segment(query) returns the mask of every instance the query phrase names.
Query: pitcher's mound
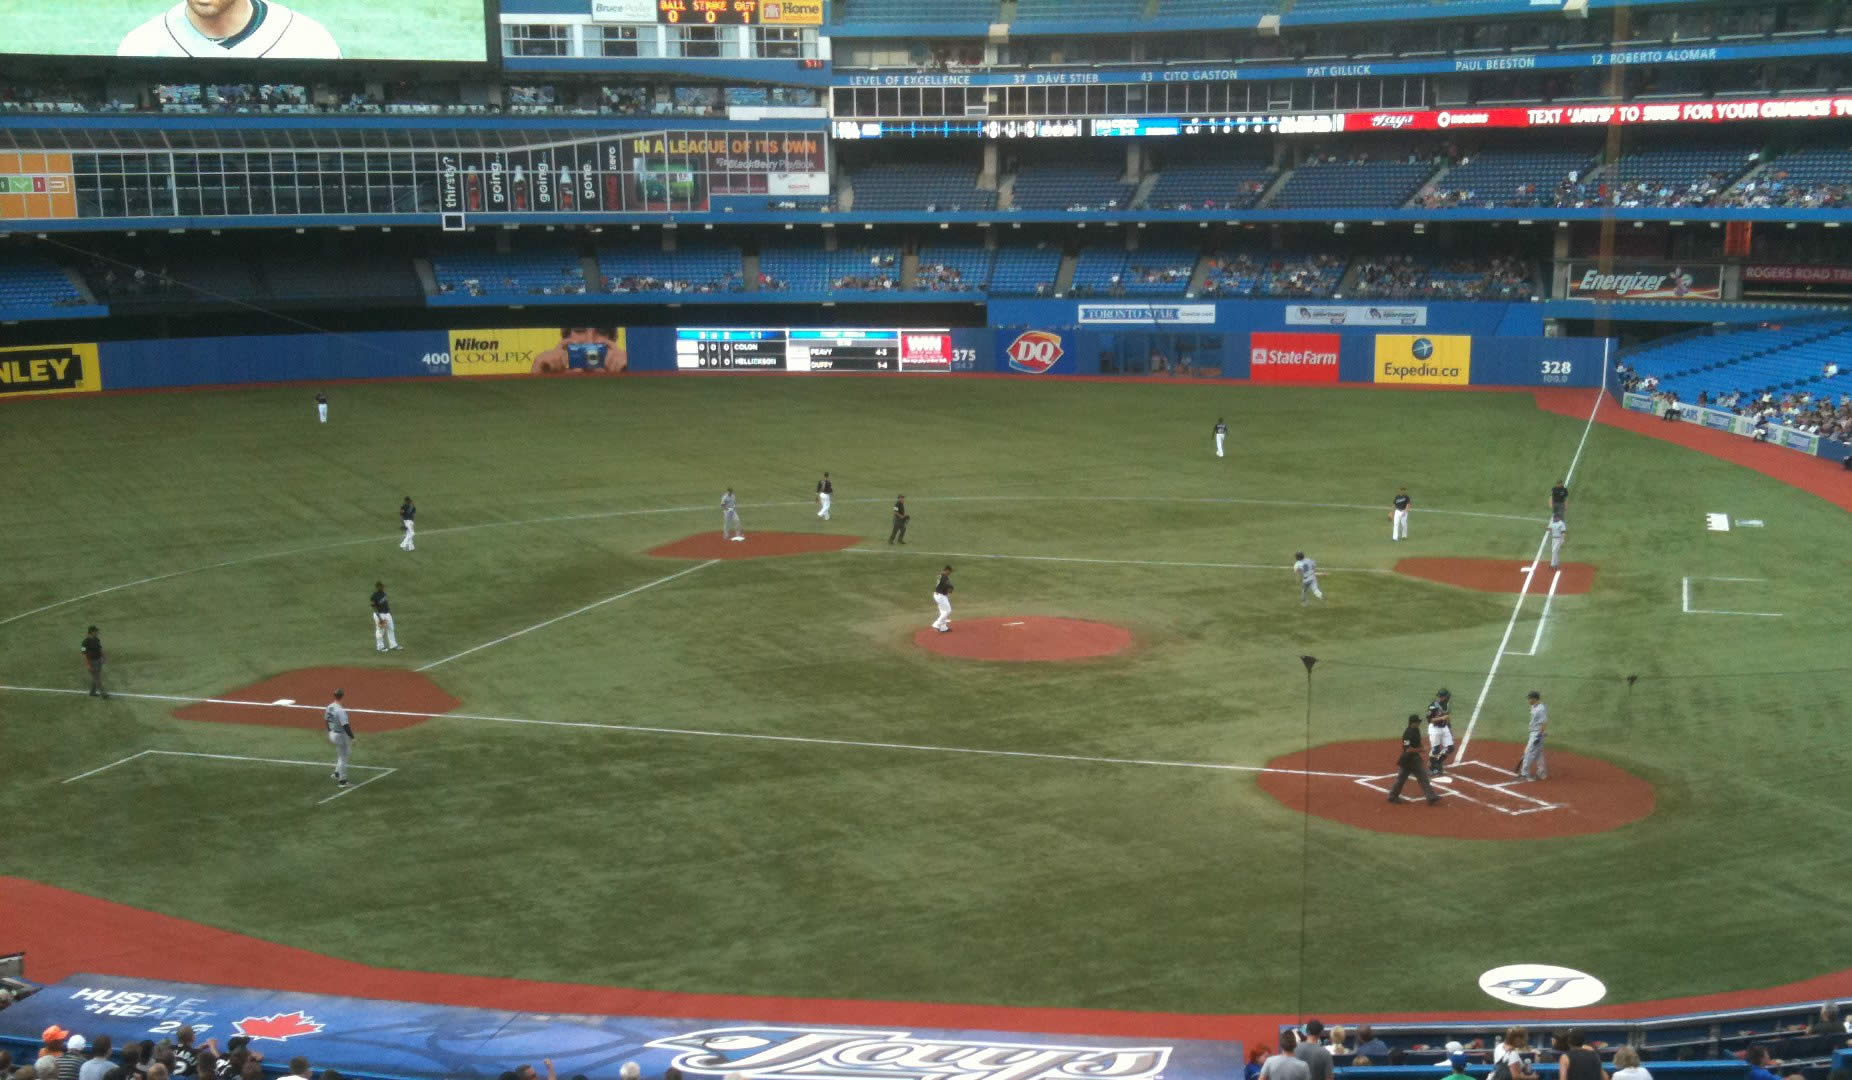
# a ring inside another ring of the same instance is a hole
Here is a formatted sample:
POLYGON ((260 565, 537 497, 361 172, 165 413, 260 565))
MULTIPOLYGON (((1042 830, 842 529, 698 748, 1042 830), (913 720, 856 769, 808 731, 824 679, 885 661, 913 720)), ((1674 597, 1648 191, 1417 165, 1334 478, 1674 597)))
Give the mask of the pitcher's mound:
POLYGON ((1113 624, 1085 620, 1024 615, 972 620, 953 619, 951 632, 941 633, 928 627, 917 632, 912 639, 916 646, 943 655, 966 659, 1005 661, 1066 661, 1111 655, 1128 650, 1135 642, 1131 631, 1113 624))
MULTIPOLYGON (((1395 563, 1394 572, 1440 583, 1489 592, 1516 593, 1524 588, 1525 572, 1531 565, 1528 561, 1459 558, 1405 558, 1395 563)), ((1561 566, 1555 590, 1558 594, 1584 594, 1591 589, 1596 569, 1591 563, 1566 563, 1561 566)), ((1528 591, 1539 594, 1546 593, 1557 572, 1544 563, 1538 563, 1528 591)))
POLYGON ((174 710, 174 716, 189 720, 322 730, 322 711, 336 688, 345 690, 344 704, 352 715, 356 733, 399 730, 458 707, 461 703, 424 674, 397 668, 323 667, 296 670, 216 695, 216 700, 191 704, 174 710))
POLYGON ((727 540, 715 531, 694 535, 650 549, 647 553, 652 556, 681 559, 744 559, 839 551, 856 545, 863 538, 856 536, 801 533, 753 532, 742 541, 727 540))

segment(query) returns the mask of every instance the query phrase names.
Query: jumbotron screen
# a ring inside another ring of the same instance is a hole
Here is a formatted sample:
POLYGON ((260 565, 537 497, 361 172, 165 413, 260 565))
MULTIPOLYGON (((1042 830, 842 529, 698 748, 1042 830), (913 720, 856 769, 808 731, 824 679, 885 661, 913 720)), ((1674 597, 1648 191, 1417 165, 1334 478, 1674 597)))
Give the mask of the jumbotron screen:
POLYGON ((261 60, 384 60, 485 62, 488 58, 488 16, 483 0, 165 0, 88 0, 80 6, 0 2, 0 52, 12 54, 261 60))

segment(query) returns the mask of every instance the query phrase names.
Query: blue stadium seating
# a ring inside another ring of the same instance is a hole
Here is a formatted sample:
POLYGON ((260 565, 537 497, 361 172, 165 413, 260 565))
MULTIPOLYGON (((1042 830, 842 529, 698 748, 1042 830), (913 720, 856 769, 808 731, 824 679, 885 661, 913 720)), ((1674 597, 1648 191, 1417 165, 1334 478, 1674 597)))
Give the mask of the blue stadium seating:
POLYGON ((1098 19, 1122 22, 1142 18, 1145 8, 1145 0, 1017 0, 1016 19, 1020 24, 1041 21, 1068 21, 1084 19, 1098 19))
POLYGON ((1218 251, 1208 256, 1203 295, 1231 297, 1282 298, 1323 298, 1331 296, 1344 276, 1347 260, 1340 256, 1297 253, 1263 253, 1236 251, 1218 251))
POLYGON ((655 246, 601 248, 597 255, 602 291, 620 293, 640 292, 703 293, 740 291, 744 286, 741 252, 736 248, 691 246, 667 253, 655 246))
POLYGON ((1713 397, 1735 391, 1746 396, 1800 390, 1815 393, 1852 393, 1852 363, 1846 363, 1852 340, 1852 322, 1824 321, 1769 328, 1733 328, 1654 343, 1626 353, 1622 359, 1642 375, 1657 376, 1660 391, 1676 391, 1683 402, 1695 401, 1700 390, 1713 397), (1827 363, 1841 363, 1850 372, 1829 378, 1822 374, 1827 363))
POLYGON ((1247 160, 1226 160, 1222 161, 1199 161, 1167 165, 1160 172, 1156 183, 1146 197, 1144 205, 1152 209, 1201 209, 1212 203, 1215 208, 1252 208, 1275 174, 1269 162, 1247 160))
POLYGON ((999 16, 1000 0, 935 0, 929 11, 923 12, 918 0, 839 0, 835 5, 835 20, 840 23, 951 21, 981 20, 987 23, 994 23, 999 16))
POLYGON ((996 253, 980 247, 937 246, 920 248, 915 278, 915 289, 922 291, 955 292, 983 292, 988 288, 996 253))
POLYGON ((432 257, 432 267, 441 291, 477 295, 561 295, 587 292, 583 268, 578 255, 563 251, 555 253, 464 254, 432 257))
POLYGON ((1422 203, 1429 206, 1504 207, 1537 207, 1554 205, 1557 186, 1574 172, 1580 180, 1593 166, 1595 153, 1592 147, 1481 152, 1435 181, 1433 191, 1425 194, 1422 203))
POLYGON ((977 189, 977 166, 921 164, 888 164, 872 166, 851 174, 850 180, 854 193, 854 209, 859 210, 895 210, 990 211, 996 208, 996 192, 977 189))
POLYGON ((1013 194, 1015 207, 1022 210, 1123 209, 1128 207, 1137 186, 1121 182, 1122 169, 1116 166, 1094 165, 1025 166, 1018 175, 1013 194))
POLYGON ((17 256, 0 261, 0 309, 9 309, 76 306, 89 302, 56 263, 32 256, 17 256))
POLYGON ((1649 148, 1627 153, 1594 176, 1559 195, 1556 204, 1571 206, 1708 206, 1753 164, 1754 147, 1745 144, 1716 146, 1679 145, 1649 148))
POLYGON ((1379 256, 1359 259, 1356 277, 1345 295, 1360 298, 1393 299, 1471 300, 1476 299, 1529 300, 1536 292, 1536 267, 1516 257, 1460 258, 1401 256, 1379 256))
POLYGON ((892 248, 849 248, 831 252, 808 247, 773 247, 762 250, 760 257, 761 291, 820 292, 861 290, 876 291, 897 288, 899 273, 899 251, 892 248))
POLYGON ((1396 160, 1356 162, 1310 162, 1300 165, 1274 194, 1271 205, 1276 208, 1325 208, 1400 207, 1409 200, 1425 179, 1437 170, 1432 163, 1424 160, 1416 163, 1396 160))
POLYGON ((1820 207, 1841 207, 1852 204, 1852 149, 1841 146, 1800 149, 1769 162, 1762 172, 1733 186, 1722 201, 1730 205, 1820 207))
POLYGON ((1057 246, 1045 245, 1036 247, 1020 246, 1001 246, 996 252, 990 280, 990 294, 995 295, 1032 296, 1052 294, 1060 271, 1062 252, 1057 246))
POLYGON ((1099 247, 1081 250, 1070 289, 1077 295, 1179 296, 1185 293, 1197 259, 1196 252, 1186 249, 1143 249, 1129 253, 1122 248, 1099 247))

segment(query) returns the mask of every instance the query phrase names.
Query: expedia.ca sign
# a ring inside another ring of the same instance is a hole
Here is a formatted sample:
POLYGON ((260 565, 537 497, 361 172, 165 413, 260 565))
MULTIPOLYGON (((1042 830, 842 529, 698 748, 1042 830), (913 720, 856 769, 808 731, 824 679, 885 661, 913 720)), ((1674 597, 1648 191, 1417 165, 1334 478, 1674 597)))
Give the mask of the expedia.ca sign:
POLYGON ((0 349, 0 396, 8 397, 99 391, 102 387, 98 357, 98 347, 92 343, 39 346, 0 349))
POLYGON ((1156 1080, 1169 1061, 1171 1046, 1113 1046, 1007 1042, 963 1037, 920 1037, 905 1031, 864 1029, 729 1027, 694 1031, 649 1042, 647 1047, 677 1052, 672 1065, 686 1074, 785 1078, 789 1080, 1055 1080, 1156 1080))

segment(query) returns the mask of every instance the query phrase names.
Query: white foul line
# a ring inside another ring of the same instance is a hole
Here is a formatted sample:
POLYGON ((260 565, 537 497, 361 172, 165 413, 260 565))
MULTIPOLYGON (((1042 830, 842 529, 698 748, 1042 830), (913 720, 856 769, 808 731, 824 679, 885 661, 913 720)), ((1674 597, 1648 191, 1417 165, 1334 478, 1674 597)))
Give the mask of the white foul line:
POLYGON ((566 613, 429 663, 417 668, 417 672, 424 672, 450 662, 555 624, 613 602, 629 597, 716 564, 723 560, 711 559, 704 562, 670 574, 647 583, 591 603, 566 613))
MULTIPOLYGON (((1526 573, 1525 580, 1469 719, 1469 723, 1459 743, 1459 759, 1466 759, 1472 736, 1503 659, 1515 625, 1521 613, 1537 568, 1549 539, 1547 532, 1542 539, 1526 573)), ((1595 399, 1580 440, 1562 480, 1562 486, 1568 487, 1578 465, 1606 392, 1606 380, 1608 371, 1607 346, 1604 342, 1604 358, 1601 383, 1596 390, 1595 399)))
MULTIPOLYGON (((349 707, 349 715, 429 719, 445 719, 631 733, 729 739, 794 744, 1068 762, 1321 777, 1348 780, 1360 779, 1361 774, 1210 762, 1114 757, 858 740, 577 721, 545 720, 453 712, 441 713, 349 707)), ((210 704, 264 708, 288 708, 320 711, 320 705, 277 706, 267 702, 179 695, 112 691, 112 698, 188 704, 210 704)), ((85 690, 8 685, 0 685, 0 692, 85 695, 85 690)), ((106 769, 123 762, 113 762, 106 769)))
MULTIPOLYGON (((973 559, 1050 562, 1076 564, 1236 570, 1290 571, 1290 564, 1265 564, 1119 559, 917 550, 913 549, 888 551, 876 548, 843 548, 845 554, 881 554, 973 559)), ((1383 568, 1355 568, 1319 567, 1320 573, 1394 574, 1394 570, 1383 568)))
MULTIPOLYGON (((325 768, 329 767, 329 762, 271 758, 228 754, 152 749, 148 749, 69 778, 60 783, 67 784, 92 777, 121 764, 151 755, 167 756, 325 768)), ((342 788, 335 793, 317 801, 317 805, 324 804, 396 772, 397 768, 350 764, 350 770, 372 772, 376 774, 355 784, 342 788)), ((146 695, 124 694, 123 697, 140 697, 146 695)))
POLYGON ((137 759, 153 752, 149 750, 144 750, 139 753, 122 758, 107 764, 61 781, 61 784, 68 784, 94 776, 120 765, 137 759))
MULTIPOLYGON (((1681 608, 1683 614, 1703 614, 1750 617, 1784 617, 1784 613, 1706 609, 1699 609, 1691 607, 1691 583, 1694 577, 1686 576, 1681 579, 1681 608)), ((1766 579, 1752 578, 1719 578, 1699 578, 1698 580, 1726 582, 1759 582, 1766 579)))
POLYGON ((1508 654, 1515 656, 1537 656, 1542 636, 1560 580, 1561 572, 1558 568, 1553 572, 1551 581, 1529 650, 1521 652, 1514 650, 1508 654))

